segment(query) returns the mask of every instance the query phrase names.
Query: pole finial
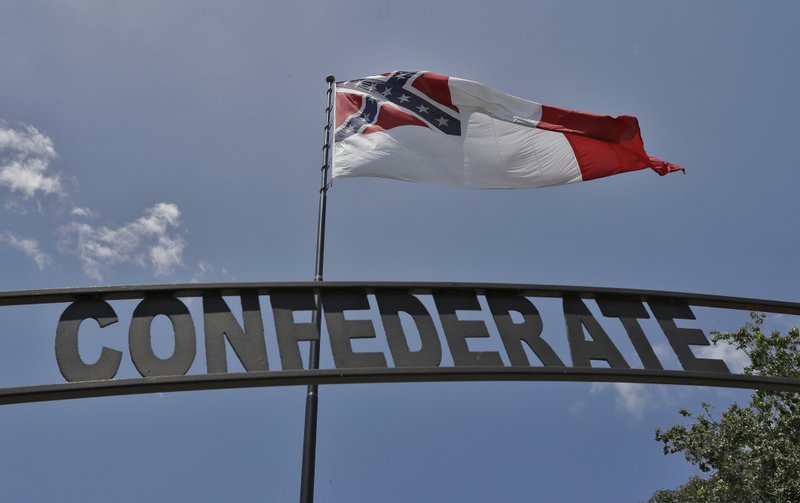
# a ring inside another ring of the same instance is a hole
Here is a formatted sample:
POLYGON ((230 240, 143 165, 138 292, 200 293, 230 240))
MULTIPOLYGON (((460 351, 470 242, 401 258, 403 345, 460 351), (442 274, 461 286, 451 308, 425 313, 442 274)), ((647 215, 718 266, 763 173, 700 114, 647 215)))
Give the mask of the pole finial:
POLYGON ((326 78, 326 82, 331 83, 335 82, 335 78, 332 74, 328 74, 326 78))

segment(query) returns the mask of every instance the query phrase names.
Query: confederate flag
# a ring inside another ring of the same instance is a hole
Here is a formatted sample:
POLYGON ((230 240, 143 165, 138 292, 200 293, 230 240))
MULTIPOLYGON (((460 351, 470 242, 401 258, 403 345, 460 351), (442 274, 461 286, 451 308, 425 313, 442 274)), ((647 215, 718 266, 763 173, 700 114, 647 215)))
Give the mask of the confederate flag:
POLYGON ((476 82, 425 72, 397 71, 336 84, 333 177, 371 176, 450 186, 485 189, 531 188, 590 180, 625 172, 650 168, 663 175, 683 168, 649 156, 645 151, 636 117, 629 116, 609 117, 556 108, 512 96, 476 82))

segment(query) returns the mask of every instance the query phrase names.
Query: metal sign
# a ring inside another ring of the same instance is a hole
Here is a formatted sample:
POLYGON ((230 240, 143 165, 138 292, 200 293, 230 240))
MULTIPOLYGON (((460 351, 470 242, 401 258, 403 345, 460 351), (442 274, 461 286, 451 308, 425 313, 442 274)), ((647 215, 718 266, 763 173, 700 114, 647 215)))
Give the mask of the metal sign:
POLYGON ((444 283, 308 283, 255 283, 87 288, 0 293, 0 306, 67 303, 51 334, 34 334, 54 338, 54 360, 65 381, 53 384, 0 388, 0 404, 170 391, 309 384, 479 380, 594 381, 681 384, 800 391, 800 379, 732 374, 723 360, 697 357, 691 348, 711 344, 702 329, 685 327, 686 320, 695 320, 693 306, 792 314, 800 314, 800 304, 795 303, 668 292, 554 286, 444 283), (127 324, 127 348, 101 346, 98 358, 87 361, 78 349, 82 331, 92 322, 101 329, 117 323, 127 324), (645 319, 654 321, 683 370, 665 370, 645 331, 645 319), (301 345, 311 341, 330 348, 332 368, 308 369, 301 356, 301 345), (172 354, 165 357, 154 351, 152 329, 155 318, 162 316, 171 321, 172 354), (558 302, 561 319, 557 324, 537 309, 540 299, 558 302), (123 300, 139 300, 129 319, 120 319, 113 303, 123 300), (636 359, 625 356, 609 334, 623 333, 635 351, 636 359), (122 359, 129 357, 141 378, 117 378, 122 359), (321 298, 324 326, 322 342, 314 320, 316 294, 321 298), (186 374, 196 361, 200 343, 204 346, 205 372, 186 374), (361 350, 362 342, 381 338, 385 351, 361 350), (499 335, 497 347, 475 349, 491 332, 499 335), (270 368, 267 339, 278 351, 279 368, 270 368), (569 359, 554 350, 553 337, 565 340, 569 359), (243 371, 228 372, 229 347, 243 371), (201 313, 192 314, 186 302, 192 298, 201 299, 201 313), (597 317, 587 305, 590 301, 602 315, 597 317), (353 319, 350 312, 362 313, 361 319, 353 319))

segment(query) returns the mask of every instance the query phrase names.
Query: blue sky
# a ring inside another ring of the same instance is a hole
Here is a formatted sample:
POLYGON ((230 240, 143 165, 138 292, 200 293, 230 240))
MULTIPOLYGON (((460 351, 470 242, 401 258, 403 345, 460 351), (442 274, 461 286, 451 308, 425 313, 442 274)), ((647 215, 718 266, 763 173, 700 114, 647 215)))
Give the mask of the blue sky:
MULTIPOLYGON (((796 118, 800 113, 796 57, 798 8, 794 2, 412 2, 69 2, 5 1, 0 18, 0 213, 0 275, 5 290, 109 284, 238 281, 295 281, 312 279, 326 74, 345 80, 396 69, 423 69, 474 80, 544 104, 612 115, 637 115, 649 153, 686 167, 687 172, 661 178, 648 170, 576 185, 519 191, 468 191, 373 179, 337 180, 330 192, 326 271, 327 280, 475 281, 645 288, 800 301, 795 280, 798 275, 796 118)), ((325 386, 321 395, 317 501, 640 501, 659 488, 674 486, 695 472, 678 456, 663 457, 652 430, 678 421, 677 410, 707 400, 720 407, 748 393, 700 388, 544 383, 464 383, 325 386)), ((298 491, 304 388, 276 388, 91 399, 0 407, 0 498, 10 501, 135 501, 296 500, 298 491)), ((60 381, 52 350, 55 323, 64 306, 1 309, 0 387, 60 381)), ((732 330, 745 319, 743 313, 699 312, 698 327, 732 330)), ((784 329, 796 320, 773 317, 771 324, 784 329)), ((112 342, 124 347, 125 326, 112 342)), ((121 320, 134 307, 120 302, 121 320)), ((134 372, 128 359, 121 372, 134 372)))

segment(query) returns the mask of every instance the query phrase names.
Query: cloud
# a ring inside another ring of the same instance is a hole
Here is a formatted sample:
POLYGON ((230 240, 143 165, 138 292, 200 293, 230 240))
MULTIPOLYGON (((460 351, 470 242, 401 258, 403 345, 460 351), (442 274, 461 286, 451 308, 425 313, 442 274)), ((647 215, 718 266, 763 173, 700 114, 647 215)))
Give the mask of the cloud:
POLYGON ((702 346, 696 347, 693 350, 697 357, 704 358, 720 359, 726 362, 730 370, 734 373, 741 373, 745 366, 751 363, 749 358, 745 352, 736 348, 736 347, 723 341, 709 346, 702 346))
POLYGON ((652 387, 649 388, 642 384, 634 383, 612 383, 617 394, 616 401, 617 407, 624 411, 629 413, 637 418, 641 417, 645 410, 650 407, 652 398, 652 387))
POLYGON ((62 227, 59 249, 76 254, 82 263, 85 273, 93 279, 102 280, 104 271, 116 264, 132 264, 142 267, 152 266, 155 276, 162 276, 168 274, 177 267, 182 266, 182 255, 186 244, 184 238, 177 231, 180 227, 180 212, 176 204, 169 203, 159 203, 146 211, 144 216, 117 228, 102 226, 95 226, 85 223, 74 222, 62 227))
POLYGON ((209 271, 213 269, 211 265, 207 262, 201 260, 197 262, 197 270, 192 276, 190 280, 191 283, 197 283, 201 282, 209 271))
POLYGON ((646 410, 656 407, 665 401, 664 391, 662 387, 648 384, 632 383, 592 383, 590 390, 592 394, 602 393, 610 389, 614 391, 615 395, 615 404, 618 410, 631 416, 640 419, 646 410))
POLYGON ((571 405, 568 410, 569 413, 574 416, 583 417, 585 414, 586 408, 586 404, 584 400, 579 400, 571 405))
POLYGON ((44 270, 51 262, 51 257, 46 253, 42 251, 37 241, 30 238, 19 237, 9 232, 0 235, 0 239, 8 244, 8 246, 21 252, 33 260, 40 271, 44 270))
POLYGON ((208 281, 210 279, 214 281, 235 281, 236 278, 230 274, 226 267, 222 267, 218 269, 208 262, 203 260, 199 260, 196 265, 196 270, 190 279, 190 283, 199 283, 204 280, 208 281))
POLYGON ((29 125, 22 125, 19 129, 15 129, 0 120, 0 186, 8 187, 12 193, 21 194, 23 198, 28 199, 39 193, 48 194, 63 194, 60 176, 49 171, 50 162, 57 157, 52 140, 34 127, 29 125))
POLYGON ((88 208, 79 207, 75 207, 70 211, 70 215, 80 217, 90 218, 96 216, 96 212, 88 208))
POLYGON ((655 353, 659 360, 663 362, 671 357, 674 358, 674 353, 671 349, 667 344, 654 344, 653 347, 655 353))
MULTIPOLYGON (((159 203, 146 211, 144 216, 119 227, 92 225, 85 220, 98 217, 97 212, 87 207, 74 206, 68 212, 74 221, 60 227, 59 251, 75 254, 79 259, 86 274, 96 280, 102 280, 105 272, 116 264, 132 264, 142 267, 151 267, 156 276, 165 276, 182 265, 183 251, 186 245, 184 237, 180 233, 180 211, 174 203, 159 203)), ((12 197, 5 203, 6 208, 14 208, 23 200, 33 199, 36 205, 41 203, 36 196, 52 194, 63 196, 68 195, 62 184, 62 176, 50 169, 50 164, 58 156, 52 140, 33 126, 27 125, 12 127, 0 118, 0 187, 8 187, 12 197)), ((36 239, 23 238, 7 232, 0 235, 0 241, 30 257, 41 271, 52 262, 51 257, 42 251, 36 239)), ((53 217, 64 217, 63 207, 53 217)), ((67 197, 62 197, 59 202, 64 203, 67 197)))

